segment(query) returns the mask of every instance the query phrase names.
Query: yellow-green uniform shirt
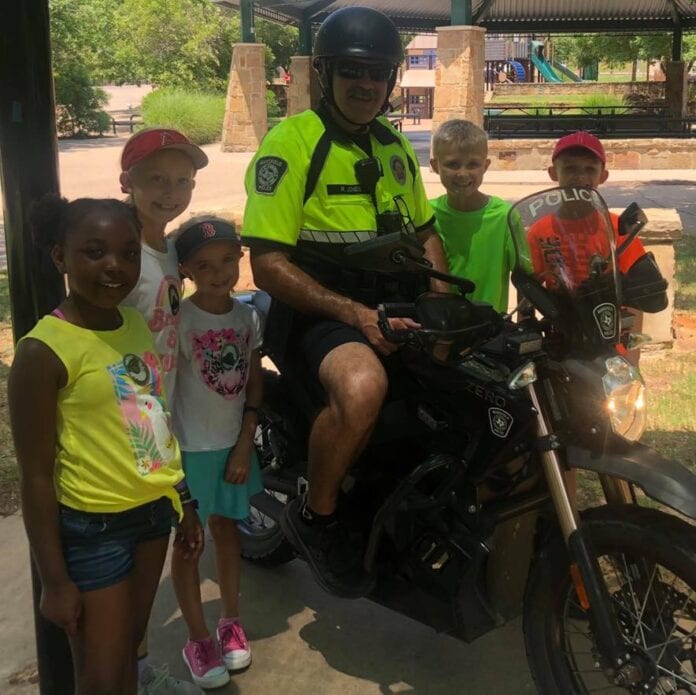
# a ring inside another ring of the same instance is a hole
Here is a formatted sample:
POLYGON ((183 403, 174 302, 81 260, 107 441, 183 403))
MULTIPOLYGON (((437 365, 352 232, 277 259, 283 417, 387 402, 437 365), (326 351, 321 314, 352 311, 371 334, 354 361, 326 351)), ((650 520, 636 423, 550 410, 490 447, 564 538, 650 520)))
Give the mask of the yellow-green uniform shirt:
POLYGON ((55 316, 45 316, 25 337, 41 341, 51 349, 64 365, 67 373, 67 384, 58 392, 56 465, 54 475, 58 502, 72 508, 94 513, 107 513, 124 511, 166 496, 171 499, 176 510, 181 514, 181 505, 174 487, 183 477, 179 447, 170 427, 170 417, 162 384, 163 373, 150 330, 141 315, 135 309, 120 307, 123 323, 117 330, 95 331, 79 327, 55 316))
POLYGON ((368 135, 353 139, 335 125, 325 112, 309 110, 281 122, 267 134, 247 171, 245 182, 247 198, 242 235, 244 242, 252 247, 261 242, 291 249, 293 261, 305 269, 320 256, 340 264, 340 255, 347 244, 365 241, 377 236, 377 212, 397 211, 410 231, 420 231, 432 225, 433 214, 428 203, 416 157, 409 142, 382 117, 372 124, 368 135), (377 208, 357 180, 355 164, 371 155, 380 161, 382 173, 377 182, 375 194, 377 208), (312 157, 318 146, 327 148, 323 165, 314 181, 310 172, 312 157))

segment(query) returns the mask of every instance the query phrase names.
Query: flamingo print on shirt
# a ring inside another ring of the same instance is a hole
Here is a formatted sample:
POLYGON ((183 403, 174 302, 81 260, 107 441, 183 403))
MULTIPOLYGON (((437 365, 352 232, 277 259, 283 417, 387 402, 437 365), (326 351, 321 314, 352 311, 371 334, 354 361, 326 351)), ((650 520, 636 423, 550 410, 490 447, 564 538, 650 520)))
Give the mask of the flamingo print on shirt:
POLYGON ((142 356, 131 354, 125 355, 122 361, 111 365, 107 368, 113 379, 115 392, 140 475, 145 476, 165 466, 175 458, 176 446, 171 427, 170 416, 162 395, 162 384, 161 367, 155 353, 145 352, 142 356))

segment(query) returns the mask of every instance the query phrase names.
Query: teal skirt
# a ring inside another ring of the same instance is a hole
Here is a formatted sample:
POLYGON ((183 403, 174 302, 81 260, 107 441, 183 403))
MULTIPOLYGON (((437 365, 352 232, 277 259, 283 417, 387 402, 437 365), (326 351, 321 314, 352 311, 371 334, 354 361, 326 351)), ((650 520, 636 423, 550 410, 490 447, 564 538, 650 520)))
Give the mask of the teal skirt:
POLYGON ((252 458, 248 480, 243 484, 232 484, 224 480, 225 467, 231 448, 221 450, 198 452, 190 452, 182 451, 183 466, 187 483, 193 498, 198 501, 198 514, 202 524, 206 525, 208 517, 213 514, 237 520, 246 519, 249 515, 249 498, 263 490, 262 482, 258 460, 255 449, 252 453, 252 458))

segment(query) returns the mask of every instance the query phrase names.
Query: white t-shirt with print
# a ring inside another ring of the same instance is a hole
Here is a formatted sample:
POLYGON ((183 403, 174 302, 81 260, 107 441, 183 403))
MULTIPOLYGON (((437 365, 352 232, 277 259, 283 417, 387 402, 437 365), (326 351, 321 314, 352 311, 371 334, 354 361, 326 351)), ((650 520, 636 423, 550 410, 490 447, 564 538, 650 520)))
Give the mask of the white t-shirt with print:
POLYGON ((237 442, 241 428, 251 353, 261 345, 262 335, 259 316, 251 306, 235 301, 232 310, 225 314, 212 314, 197 307, 189 298, 181 303, 179 331, 179 353, 176 395, 173 404, 173 428, 183 451, 209 451, 229 448, 237 442))
POLYGON ((144 316, 153 336, 156 348, 159 354, 164 374, 164 384, 168 400, 171 404, 175 389, 178 351, 178 330, 181 289, 182 285, 178 270, 177 257, 173 241, 167 238, 167 252, 160 252, 143 243, 142 249, 140 277, 136 286, 122 303, 135 308, 144 316))

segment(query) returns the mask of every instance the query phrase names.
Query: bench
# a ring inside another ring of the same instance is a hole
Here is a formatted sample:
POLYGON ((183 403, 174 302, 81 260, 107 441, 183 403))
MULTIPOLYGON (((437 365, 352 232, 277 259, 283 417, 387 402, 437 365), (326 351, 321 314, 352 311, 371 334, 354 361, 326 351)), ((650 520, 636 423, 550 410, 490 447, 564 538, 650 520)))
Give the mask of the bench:
POLYGON ((128 126, 130 134, 134 132, 134 126, 143 124, 142 118, 140 114, 131 114, 127 120, 120 119, 118 120, 112 117, 111 122, 112 126, 113 134, 116 135, 116 130, 117 126, 128 126))
POLYGON ((399 131, 402 131, 403 117, 399 116, 389 116, 388 119, 391 125, 399 131))
POLYGON ((492 138, 521 138, 550 136, 554 137, 579 130, 585 130, 601 137, 691 137, 696 118, 692 117, 681 119, 670 118, 665 114, 648 113, 644 114, 569 114, 541 115, 489 113, 484 118, 484 128, 492 138))

